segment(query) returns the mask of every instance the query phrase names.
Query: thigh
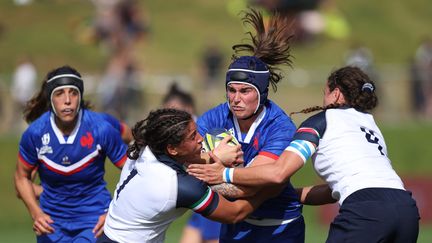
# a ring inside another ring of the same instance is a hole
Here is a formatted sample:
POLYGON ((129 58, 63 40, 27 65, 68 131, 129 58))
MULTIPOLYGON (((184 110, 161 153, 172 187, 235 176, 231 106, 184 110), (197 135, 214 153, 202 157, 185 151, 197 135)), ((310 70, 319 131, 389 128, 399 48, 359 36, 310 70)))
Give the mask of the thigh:
POLYGON ((37 236, 37 243, 44 243, 63 242, 67 242, 71 239, 66 235, 64 231, 64 227, 67 223, 61 220, 57 219, 53 219, 54 223, 50 224, 52 228, 53 226, 54 232, 50 234, 44 234, 40 236, 37 236))

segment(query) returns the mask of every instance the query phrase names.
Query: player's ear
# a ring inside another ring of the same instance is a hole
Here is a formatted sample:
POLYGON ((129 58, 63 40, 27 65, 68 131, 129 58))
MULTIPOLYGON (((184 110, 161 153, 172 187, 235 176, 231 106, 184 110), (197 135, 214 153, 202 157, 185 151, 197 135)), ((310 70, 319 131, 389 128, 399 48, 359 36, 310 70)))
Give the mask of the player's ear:
POLYGON ((335 101, 334 103, 339 104, 345 104, 345 99, 343 94, 341 90, 337 87, 336 87, 333 92, 334 97, 335 101))
POLYGON ((176 156, 178 154, 176 146, 174 146, 170 144, 168 144, 166 150, 167 148, 167 152, 169 155, 176 156))

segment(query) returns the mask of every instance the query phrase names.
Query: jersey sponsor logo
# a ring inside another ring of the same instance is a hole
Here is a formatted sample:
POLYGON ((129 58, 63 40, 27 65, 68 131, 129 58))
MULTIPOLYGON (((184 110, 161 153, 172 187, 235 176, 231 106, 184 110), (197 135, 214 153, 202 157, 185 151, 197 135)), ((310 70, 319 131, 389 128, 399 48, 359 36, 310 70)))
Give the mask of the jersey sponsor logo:
POLYGON ((80 143, 82 147, 86 147, 90 149, 92 147, 94 140, 91 133, 89 132, 87 132, 86 135, 83 135, 80 140, 80 143))
POLYGON ((66 165, 70 165, 71 163, 68 157, 69 156, 64 156, 62 159, 62 164, 66 165))
POLYGON ((49 133, 45 133, 41 138, 42 144, 43 146, 38 150, 38 154, 41 155, 49 153, 53 153, 52 147, 48 146, 48 145, 50 141, 50 137, 49 133))

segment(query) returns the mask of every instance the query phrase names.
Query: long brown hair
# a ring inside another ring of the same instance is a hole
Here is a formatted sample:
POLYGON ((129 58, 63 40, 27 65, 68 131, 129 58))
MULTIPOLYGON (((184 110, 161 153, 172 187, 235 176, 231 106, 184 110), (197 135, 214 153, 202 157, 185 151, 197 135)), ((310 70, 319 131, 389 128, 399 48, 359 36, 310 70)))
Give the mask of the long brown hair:
POLYGON ((320 110, 345 106, 351 107, 362 112, 367 112, 373 110, 378 104, 378 98, 375 91, 376 87, 375 83, 371 80, 367 74, 357 67, 349 66, 345 66, 331 73, 327 80, 327 84, 331 92, 336 88, 339 88, 345 99, 345 104, 330 104, 326 106, 315 106, 307 108, 297 112, 296 111, 289 114, 308 113, 320 110))
POLYGON ((252 26, 255 32, 248 31, 246 34, 250 36, 251 44, 237 44, 232 47, 235 52, 232 57, 233 60, 237 59, 239 54, 245 51, 251 53, 262 61, 267 64, 270 74, 269 80, 275 92, 277 89, 277 84, 283 77, 280 71, 279 65, 284 65, 291 66, 292 64, 290 49, 290 43, 293 36, 291 30, 291 26, 287 25, 286 17, 278 12, 273 12, 267 26, 264 23, 262 14, 258 11, 250 7, 247 11, 243 11, 244 15, 242 19, 244 24, 252 26))

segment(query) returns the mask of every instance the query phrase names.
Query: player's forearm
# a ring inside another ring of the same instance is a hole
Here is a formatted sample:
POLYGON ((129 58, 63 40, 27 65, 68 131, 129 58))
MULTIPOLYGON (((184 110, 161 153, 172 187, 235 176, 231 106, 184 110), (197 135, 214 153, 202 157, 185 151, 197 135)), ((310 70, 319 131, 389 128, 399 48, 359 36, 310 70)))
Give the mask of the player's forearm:
POLYGON ((332 203, 336 202, 336 201, 331 195, 332 191, 331 190, 327 184, 320 184, 322 185, 317 185, 300 188, 297 188, 296 190, 299 196, 300 200, 301 203, 307 205, 320 205, 332 203))
POLYGON ((19 198, 23 201, 33 219, 35 215, 36 215, 42 211, 39 206, 37 202, 36 194, 35 194, 32 183, 30 179, 16 174, 15 175, 15 185, 17 194, 19 198))
POLYGON ((234 184, 250 186, 263 185, 282 184, 287 182, 293 174, 301 168, 304 164, 300 157, 293 153, 285 151, 274 163, 255 166, 244 168, 235 169, 233 174, 232 183, 234 184))
POLYGON ((258 190, 258 188, 244 187, 226 183, 222 183, 215 185, 211 186, 212 190, 217 192, 227 198, 241 198, 254 196, 258 190))

